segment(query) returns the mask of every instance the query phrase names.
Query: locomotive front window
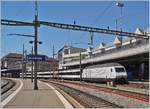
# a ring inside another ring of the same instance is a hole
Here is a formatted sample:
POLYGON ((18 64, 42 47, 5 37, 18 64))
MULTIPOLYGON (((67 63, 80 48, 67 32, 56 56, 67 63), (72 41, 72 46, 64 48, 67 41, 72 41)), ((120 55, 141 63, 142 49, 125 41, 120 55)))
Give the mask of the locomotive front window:
POLYGON ((115 68, 116 72, 125 72, 124 68, 115 68))
POLYGON ((111 67, 110 71, 113 72, 113 69, 111 67))

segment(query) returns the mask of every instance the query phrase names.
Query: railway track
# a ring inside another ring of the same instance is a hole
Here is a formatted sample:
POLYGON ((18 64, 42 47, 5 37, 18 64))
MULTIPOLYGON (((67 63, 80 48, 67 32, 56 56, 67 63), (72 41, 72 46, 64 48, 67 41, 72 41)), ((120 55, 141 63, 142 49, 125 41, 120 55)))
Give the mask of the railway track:
POLYGON ((130 98, 136 99, 144 102, 149 102, 149 95, 139 93, 123 90, 117 89, 113 89, 105 87, 101 87, 93 84, 81 83, 77 82, 79 83, 76 82, 64 81, 62 82, 64 83, 76 85, 83 87, 86 87, 94 89, 99 91, 103 91, 109 93, 116 94, 122 96, 124 96, 130 98))
POLYGON ((1 90, 3 88, 7 85, 8 85, 9 82, 7 80, 3 79, 2 81, 1 79, 1 90))
POLYGON ((3 80, 8 81, 3 85, 1 87, 1 95, 2 95, 12 88, 15 84, 15 82, 10 79, 5 79, 3 80))
POLYGON ((147 89, 148 90, 149 89, 149 85, 148 84, 138 83, 129 83, 131 84, 122 85, 125 87, 130 87, 143 89, 147 89))
POLYGON ((122 108, 122 106, 117 105, 113 103, 107 101, 103 99, 90 94, 74 88, 72 87, 67 86, 63 84, 61 84, 57 82, 45 80, 42 80, 42 81, 50 83, 54 85, 67 93, 75 99, 82 105, 86 108, 122 108))

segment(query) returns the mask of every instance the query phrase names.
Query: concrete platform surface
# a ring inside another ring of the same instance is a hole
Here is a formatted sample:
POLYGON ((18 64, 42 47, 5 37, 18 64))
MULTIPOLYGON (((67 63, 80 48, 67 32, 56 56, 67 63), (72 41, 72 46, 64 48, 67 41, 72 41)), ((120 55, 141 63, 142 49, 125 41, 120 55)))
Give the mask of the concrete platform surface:
POLYGON ((68 103, 70 102, 65 101, 65 97, 64 99, 63 96, 57 91, 56 90, 56 89, 51 86, 47 85, 46 83, 38 81, 38 87, 39 89, 37 90, 33 90, 34 83, 31 83, 31 80, 27 79, 26 80, 22 80, 23 84, 23 86, 21 90, 3 107, 6 108, 68 108, 73 107, 68 103))

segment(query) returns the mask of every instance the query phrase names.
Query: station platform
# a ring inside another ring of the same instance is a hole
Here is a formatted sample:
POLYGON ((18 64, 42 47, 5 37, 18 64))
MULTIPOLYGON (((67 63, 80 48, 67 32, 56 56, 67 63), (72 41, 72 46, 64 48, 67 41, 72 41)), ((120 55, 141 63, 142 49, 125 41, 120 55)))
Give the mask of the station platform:
POLYGON ((4 106, 1 107, 8 108, 72 108, 72 106, 64 97, 61 93, 60 93, 52 86, 50 84, 38 81, 38 90, 33 90, 34 83, 31 83, 31 80, 27 79, 26 80, 16 79, 16 81, 20 82, 20 86, 9 96, 4 100, 0 103, 4 106))

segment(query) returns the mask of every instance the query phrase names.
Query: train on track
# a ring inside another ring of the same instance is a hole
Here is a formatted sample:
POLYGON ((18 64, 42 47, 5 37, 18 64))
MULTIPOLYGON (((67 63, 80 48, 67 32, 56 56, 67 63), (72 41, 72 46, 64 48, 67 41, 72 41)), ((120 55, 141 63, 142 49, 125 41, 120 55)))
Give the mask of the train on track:
POLYGON ((79 67, 78 69, 69 69, 63 70, 52 72, 38 72, 38 78, 46 78, 44 79, 53 78, 58 79, 75 80, 80 80, 82 78, 83 81, 98 82, 114 81, 121 82, 127 82, 127 73, 125 69, 121 64, 117 63, 108 63, 106 64, 94 65, 86 67, 83 69, 82 70, 82 74, 80 79, 80 71, 79 67))
POLYGON ((123 82, 127 81, 127 73, 124 67, 125 66, 120 65, 122 64, 116 63, 109 63, 107 64, 95 65, 84 68, 82 75, 83 80, 94 82, 99 82, 114 81, 118 81, 123 82))

